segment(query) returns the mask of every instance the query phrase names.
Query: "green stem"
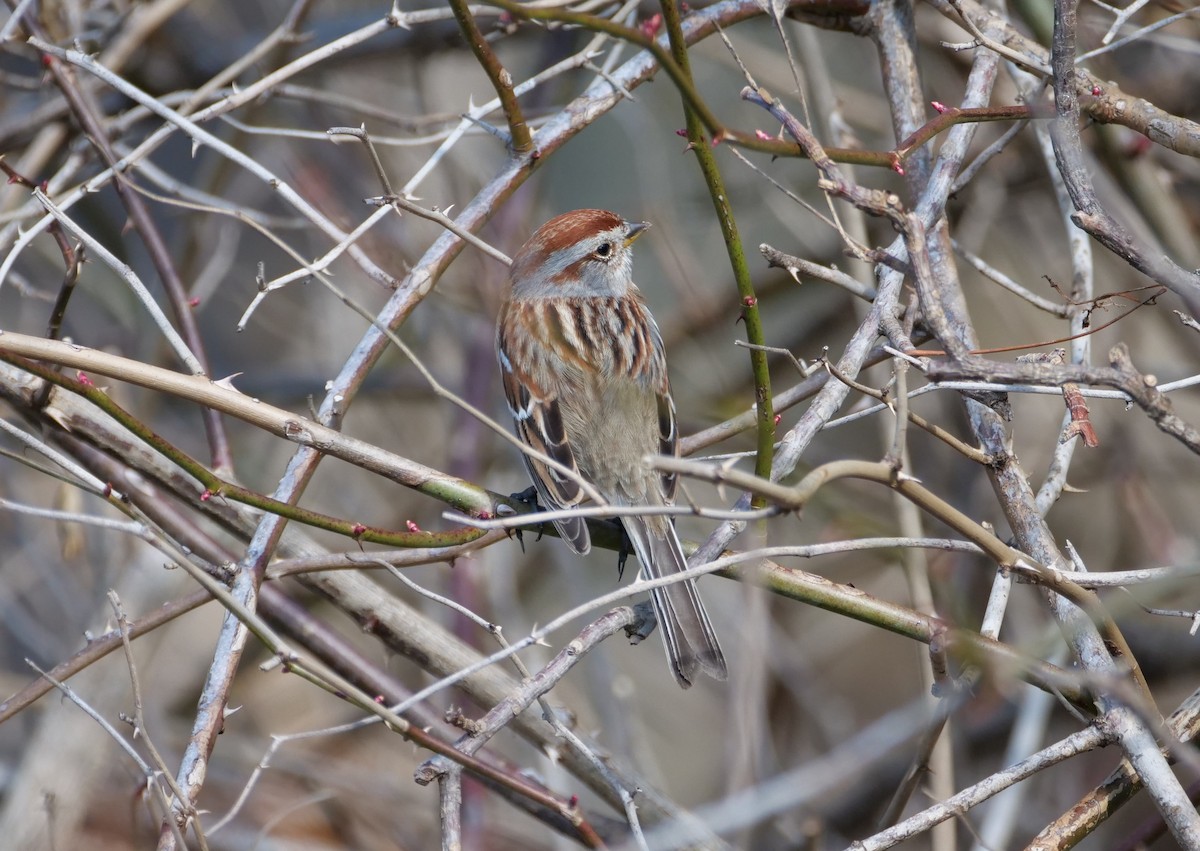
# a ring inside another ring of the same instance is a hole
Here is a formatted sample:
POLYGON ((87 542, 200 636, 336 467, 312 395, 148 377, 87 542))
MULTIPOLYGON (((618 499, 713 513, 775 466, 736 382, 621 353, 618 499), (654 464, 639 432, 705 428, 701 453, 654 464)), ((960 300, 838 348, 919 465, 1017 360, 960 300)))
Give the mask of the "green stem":
POLYGON ((102 389, 90 382, 70 378, 36 362, 5 354, 1 359, 64 389, 87 399, 119 423, 140 440, 198 481, 205 489, 197 498, 201 501, 218 498, 234 501, 314 527, 341 534, 356 540, 405 548, 420 548, 453 546, 470 542, 484 536, 484 530, 466 526, 443 532, 399 531, 366 525, 355 521, 341 519, 292 505, 229 482, 155 432, 119 405, 102 389))
POLYGON ((664 70, 680 90, 683 97, 699 114, 706 125, 715 133, 721 132, 722 125, 696 92, 689 72, 677 64, 669 53, 652 37, 638 29, 624 26, 605 17, 575 12, 555 7, 531 8, 514 0, 486 0, 489 4, 503 9, 516 17, 533 20, 552 21, 574 25, 630 42, 651 52, 664 70))
POLYGON ((468 7, 466 0, 450 0, 450 5, 461 30, 472 51, 493 85, 509 125, 512 150, 515 154, 526 154, 532 150, 533 142, 530 130, 526 122, 513 89, 511 75, 503 66, 484 37, 468 7))
MULTIPOLYGON (((766 346, 758 303, 734 216, 717 162, 704 132, 704 124, 700 115, 692 106, 692 100, 685 98, 683 103, 690 150, 694 152, 710 193, 722 232, 741 301, 748 342, 757 347, 750 350, 751 367, 754 379, 757 420, 757 448, 755 474, 761 478, 770 479, 775 438, 775 422, 767 354, 761 347, 766 346)), ((663 21, 669 37, 674 63, 686 79, 690 90, 694 91, 689 59, 678 8, 674 0, 662 0, 663 21)), ((759 497, 755 497, 754 504, 759 505, 759 497)))
MULTIPOLYGON (((771 137, 762 132, 748 133, 732 129, 724 125, 697 92, 685 56, 681 65, 677 52, 673 57, 656 39, 640 29, 625 26, 605 17, 572 11, 557 7, 529 7, 515 0, 487 0, 488 4, 499 8, 517 18, 556 23, 580 27, 631 43, 651 53, 679 91, 686 104, 693 109, 713 140, 776 157, 807 157, 805 150, 796 143, 771 137)), ((1024 107, 996 107, 967 110, 952 110, 934 119, 906 142, 909 146, 890 151, 875 151, 833 147, 823 149, 834 162, 893 169, 911 153, 911 148, 957 123, 1005 120, 1033 117, 1031 111, 1024 107)), ((832 3, 825 8, 826 13, 858 15, 866 13, 866 5, 848 1, 844 8, 832 3)), ((750 16, 762 14, 763 7, 753 6, 723 20, 726 25, 750 16)), ((692 34, 697 39, 709 34, 711 30, 702 29, 692 34)), ((670 35, 673 46, 679 34, 679 29, 672 29, 670 35)), ((505 112, 512 121, 507 107, 505 112)))

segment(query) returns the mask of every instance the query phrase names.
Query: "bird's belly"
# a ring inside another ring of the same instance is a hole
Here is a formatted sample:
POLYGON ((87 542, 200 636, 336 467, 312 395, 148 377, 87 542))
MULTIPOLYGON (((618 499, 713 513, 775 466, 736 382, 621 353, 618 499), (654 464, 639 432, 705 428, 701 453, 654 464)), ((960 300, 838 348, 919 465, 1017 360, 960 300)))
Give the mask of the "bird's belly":
POLYGON ((595 486, 608 500, 616 502, 646 502, 650 498, 649 485, 658 481, 658 475, 649 471, 643 460, 645 456, 659 453, 657 410, 655 397, 634 381, 611 382, 588 398, 577 396, 564 412, 564 423, 581 475, 595 486))

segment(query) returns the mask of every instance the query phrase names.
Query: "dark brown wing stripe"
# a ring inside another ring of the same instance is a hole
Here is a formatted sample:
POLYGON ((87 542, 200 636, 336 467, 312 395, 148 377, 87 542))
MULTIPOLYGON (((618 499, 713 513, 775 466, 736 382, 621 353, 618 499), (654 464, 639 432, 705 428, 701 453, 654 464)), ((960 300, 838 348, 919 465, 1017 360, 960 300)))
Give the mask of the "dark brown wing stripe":
MULTIPOLYGON (((676 414, 672 399, 669 395, 659 394, 657 398, 657 405, 660 435, 660 451, 663 456, 677 457, 679 452, 676 414)), ((673 501, 677 487, 677 474, 665 473, 661 477, 663 494, 668 501, 673 501)))
POLYGON ((564 429, 558 399, 553 399, 543 406, 542 424, 547 441, 548 447, 560 453, 564 449, 570 450, 566 445, 566 437, 564 429))

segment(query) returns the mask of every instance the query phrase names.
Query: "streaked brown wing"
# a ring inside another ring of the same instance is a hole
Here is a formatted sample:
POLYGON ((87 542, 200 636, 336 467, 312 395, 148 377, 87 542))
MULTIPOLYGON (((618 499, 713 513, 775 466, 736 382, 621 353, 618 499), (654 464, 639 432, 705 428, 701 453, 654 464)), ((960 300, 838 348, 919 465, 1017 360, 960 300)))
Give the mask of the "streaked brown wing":
MULTIPOLYGON (((639 298, 637 302, 645 325, 649 330, 651 350, 643 368, 647 378, 656 393, 659 434, 659 453, 665 456, 678 457, 679 453, 677 419, 668 379, 664 345, 656 322, 639 298)), ((661 478, 662 493, 668 502, 673 502, 677 491, 678 476, 672 473, 662 473, 661 478)))
MULTIPOLYGON (((558 398, 542 388, 533 385, 529 376, 518 377, 509 354, 505 335, 502 331, 496 339, 504 389, 518 438, 531 448, 555 461, 578 477, 579 469, 564 428, 558 398)), ((537 458, 523 453, 523 458, 543 505, 550 509, 572 508, 581 503, 585 495, 576 478, 566 475, 537 458)), ((590 540, 585 520, 581 518, 553 521, 562 538, 578 553, 587 553, 590 548, 590 540)))

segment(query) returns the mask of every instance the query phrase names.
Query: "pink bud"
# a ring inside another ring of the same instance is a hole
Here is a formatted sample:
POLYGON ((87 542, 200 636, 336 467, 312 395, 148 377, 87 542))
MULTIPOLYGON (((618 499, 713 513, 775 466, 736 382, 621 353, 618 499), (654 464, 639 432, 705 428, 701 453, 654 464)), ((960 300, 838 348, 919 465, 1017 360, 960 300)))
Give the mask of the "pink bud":
POLYGON ((1152 147, 1152 143, 1150 139, 1141 135, 1137 135, 1133 139, 1126 147, 1126 156, 1133 158, 1146 154, 1152 147))
POLYGON ((760 129, 756 129, 755 134, 756 138, 763 141, 772 141, 774 137, 764 131, 760 129))
POLYGON ((934 109, 940 114, 944 114, 947 110, 947 107, 942 103, 938 101, 932 101, 931 104, 934 109))

